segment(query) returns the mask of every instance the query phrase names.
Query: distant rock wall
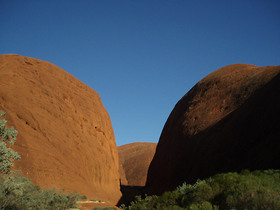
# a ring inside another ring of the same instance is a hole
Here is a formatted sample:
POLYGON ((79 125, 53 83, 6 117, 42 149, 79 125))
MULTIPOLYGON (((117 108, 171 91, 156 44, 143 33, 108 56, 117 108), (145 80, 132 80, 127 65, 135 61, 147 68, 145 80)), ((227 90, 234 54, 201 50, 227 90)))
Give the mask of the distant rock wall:
POLYGON ((176 105, 169 117, 165 125, 160 138, 155 155, 150 166, 146 183, 149 193, 155 193, 160 194, 165 191, 173 189, 183 182, 194 183, 198 178, 202 179, 213 175, 220 172, 237 171, 244 169, 257 169, 280 168, 280 108, 280 66, 257 67, 257 66, 242 64, 236 64, 227 66, 211 73, 195 85, 176 105))
POLYGON ((65 189, 67 193, 75 190, 79 193, 87 195, 89 199, 98 199, 116 203, 121 198, 118 167, 118 153, 110 118, 103 105, 98 94, 89 87, 60 68, 50 63, 36 59, 17 55, 0 55, 0 109, 6 111, 9 124, 14 126, 19 132, 18 138, 14 148, 21 155, 22 159, 15 162, 15 169, 22 170, 23 174, 31 178, 34 183, 40 185, 44 188, 52 188, 65 189))
POLYGON ((120 146, 118 148, 120 164, 119 169, 120 167, 120 173, 121 183, 122 185, 137 186, 145 186, 147 176, 148 168, 155 153, 156 146, 157 144, 156 143, 140 142, 135 142, 137 143, 133 143, 120 146))

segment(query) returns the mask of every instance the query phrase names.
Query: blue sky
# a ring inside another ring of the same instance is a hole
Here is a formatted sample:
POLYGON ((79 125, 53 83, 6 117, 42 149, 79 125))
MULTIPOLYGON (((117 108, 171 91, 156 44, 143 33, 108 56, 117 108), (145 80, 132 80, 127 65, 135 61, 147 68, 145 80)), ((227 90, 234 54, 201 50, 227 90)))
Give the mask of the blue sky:
POLYGON ((163 127, 170 113, 177 102, 189 89, 205 76, 215 70, 226 65, 237 63, 246 63, 260 66, 275 65, 280 65, 280 0, 274 0, 125 0, 9 0, 0 0, 0 54, 13 53, 48 61, 62 68, 98 92, 111 118, 116 138, 117 146, 133 142, 158 142, 163 127))

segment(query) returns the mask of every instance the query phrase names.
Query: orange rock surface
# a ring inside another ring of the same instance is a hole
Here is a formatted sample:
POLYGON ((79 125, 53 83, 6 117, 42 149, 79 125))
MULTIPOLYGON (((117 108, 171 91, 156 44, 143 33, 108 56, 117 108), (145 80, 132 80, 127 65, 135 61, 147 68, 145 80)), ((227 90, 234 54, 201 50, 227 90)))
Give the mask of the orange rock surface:
POLYGON ((221 172, 238 171, 245 169, 253 170, 257 169, 280 168, 280 144, 279 140, 280 134, 280 66, 274 66, 260 67, 244 64, 237 64, 227 66, 211 73, 195 85, 176 105, 169 117, 163 129, 154 158, 151 163, 146 184, 149 192, 159 194, 165 191, 173 189, 183 182, 194 183, 198 178, 202 179, 221 172))
POLYGON ((148 168, 155 153, 156 145, 158 144, 154 143, 140 142, 135 142, 137 143, 133 143, 124 145, 118 147, 119 157, 121 185, 138 186, 143 186, 145 185, 147 176, 148 168))
POLYGON ((101 200, 115 204, 121 198, 118 167, 118 153, 110 118, 102 103, 99 95, 89 87, 62 69, 48 62, 32 58, 15 55, 0 55, 0 109, 6 112, 9 125, 13 125, 19 132, 14 148, 23 158, 19 161, 15 161, 15 169, 22 170, 23 174, 31 178, 34 183, 39 185, 43 188, 50 188, 55 187, 70 192, 74 190, 83 195, 87 195, 88 199, 101 200))

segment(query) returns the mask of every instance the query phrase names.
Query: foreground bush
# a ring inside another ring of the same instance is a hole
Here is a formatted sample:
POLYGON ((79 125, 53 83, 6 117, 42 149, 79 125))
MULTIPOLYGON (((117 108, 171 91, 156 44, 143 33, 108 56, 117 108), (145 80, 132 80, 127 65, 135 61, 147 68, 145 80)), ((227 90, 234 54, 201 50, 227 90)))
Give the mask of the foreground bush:
POLYGON ((7 122, 4 118, 6 114, 4 111, 0 110, 0 173, 8 174, 10 172, 10 168, 14 165, 13 162, 14 160, 18 160, 21 158, 19 154, 12 149, 11 146, 15 143, 16 139, 17 134, 18 136, 18 131, 13 128, 15 127, 10 127, 10 128, 6 126, 7 122))
POLYGON ((219 174, 204 180, 198 180, 195 184, 191 185, 185 183, 172 192, 167 192, 160 196, 146 196, 143 200, 140 196, 136 198, 136 201, 132 202, 128 207, 122 206, 123 209, 135 210, 146 209, 188 209, 192 210, 205 209, 205 210, 218 209, 280 209, 280 170, 270 170, 249 172, 247 170, 240 173, 229 173, 219 174))
POLYGON ((21 176, 15 172, 11 172, 10 175, 5 175, 1 176, 0 181, 0 209, 18 209, 22 210, 27 209, 65 209, 72 208, 76 207, 76 203, 79 196, 76 192, 69 195, 63 194, 59 194, 55 189, 42 191, 40 187, 34 185, 29 178, 21 176))

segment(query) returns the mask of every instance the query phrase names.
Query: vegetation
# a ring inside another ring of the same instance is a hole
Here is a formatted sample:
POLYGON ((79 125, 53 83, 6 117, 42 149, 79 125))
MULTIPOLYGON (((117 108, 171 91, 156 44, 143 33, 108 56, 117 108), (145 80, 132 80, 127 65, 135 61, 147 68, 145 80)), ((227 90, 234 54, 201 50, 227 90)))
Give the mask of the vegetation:
POLYGON ((33 184, 29 178, 21 176, 20 172, 10 171, 10 169, 13 165, 13 160, 19 160, 21 156, 10 147, 16 142, 16 137, 18 133, 13 127, 9 128, 6 125, 7 122, 4 118, 6 112, 0 111, 0 135, 1 139, 0 144, 0 209, 18 209, 22 210, 27 209, 67 209, 71 208, 76 207, 77 200, 82 198, 86 198, 86 196, 80 196, 76 193, 71 193, 70 195, 59 193, 55 189, 42 191, 40 187, 33 184))
POLYGON ((208 210, 227 209, 280 209, 280 170, 270 170, 249 172, 248 170, 244 170, 240 174, 236 173, 229 173, 219 174, 204 180, 199 180, 194 184, 190 185, 185 183, 180 186, 175 190, 171 192, 166 192, 161 196, 145 196, 145 198, 141 198, 140 196, 136 197, 136 201, 132 202, 128 207, 122 206, 123 209, 135 210, 146 209, 172 209, 176 210, 183 209, 195 210, 202 209, 208 210))
POLYGON ((0 209, 66 209, 76 207, 76 203, 79 196, 76 192, 69 195, 65 194, 59 194, 56 189, 42 191, 40 187, 33 184, 29 178, 22 176, 16 172, 12 172, 8 175, 2 175, 0 185, 0 209))
POLYGON ((97 206, 91 209, 94 210, 116 210, 116 208, 112 207, 101 207, 97 206))
POLYGON ((17 152, 14 151, 11 147, 15 142, 16 141, 16 137, 18 133, 13 127, 9 128, 6 125, 7 121, 4 119, 2 118, 5 116, 5 112, 0 110, 0 139, 1 137, 0 146, 0 173, 5 173, 5 174, 9 173, 10 169, 13 165, 13 161, 15 160, 19 160, 21 158, 20 157, 17 152), (9 143, 9 145, 7 148, 7 143, 9 143))

